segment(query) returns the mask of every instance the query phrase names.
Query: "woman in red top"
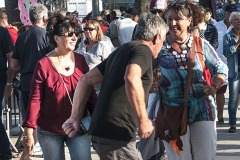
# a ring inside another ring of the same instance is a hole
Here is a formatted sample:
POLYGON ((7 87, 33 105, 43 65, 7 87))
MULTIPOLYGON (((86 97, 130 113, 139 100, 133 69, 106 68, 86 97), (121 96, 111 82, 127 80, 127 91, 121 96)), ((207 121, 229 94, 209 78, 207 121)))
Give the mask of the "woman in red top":
MULTIPOLYGON (((24 147, 31 153, 34 145, 33 130, 37 129, 38 140, 43 151, 44 159, 48 160, 52 159, 61 160, 65 160, 64 149, 64 141, 68 147, 70 153, 71 159, 82 160, 91 159, 90 143, 90 139, 87 134, 83 135, 79 134, 73 138, 69 138, 62 129, 62 125, 68 118, 71 114, 72 105, 70 99, 73 99, 73 95, 78 82, 81 76, 85 74, 89 69, 83 56, 74 52, 73 51, 76 44, 79 31, 79 26, 68 18, 59 14, 51 19, 52 26, 49 32, 49 37, 51 42, 56 48, 45 57, 40 60, 36 66, 33 78, 31 84, 30 98, 26 118, 23 124, 24 128, 24 147)), ((96 100, 96 93, 93 91, 88 101, 87 107, 89 112, 92 113, 96 100)))

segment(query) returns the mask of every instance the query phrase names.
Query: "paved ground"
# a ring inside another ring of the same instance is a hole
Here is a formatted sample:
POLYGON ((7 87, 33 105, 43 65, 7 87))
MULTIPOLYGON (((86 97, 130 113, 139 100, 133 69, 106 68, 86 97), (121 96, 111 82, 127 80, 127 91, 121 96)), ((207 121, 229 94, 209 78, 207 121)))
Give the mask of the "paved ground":
MULTIPOLYGON (((227 104, 228 100, 228 93, 226 96, 226 104, 224 110, 224 114, 225 124, 217 125, 218 140, 217 141, 217 153, 216 160, 240 160, 240 110, 239 112, 240 109, 238 109, 237 118, 238 116, 237 128, 237 132, 235 133, 227 133, 228 127, 229 129, 228 120, 227 104)), ((42 156, 42 152, 37 152, 33 158, 32 156, 32 160, 43 160, 42 156)), ((99 158, 94 150, 92 150, 92 160, 99 160, 99 158)), ((11 136, 11 139, 13 142, 15 144, 17 140, 17 137, 15 136, 11 136)), ((67 160, 70 160, 69 153, 67 149, 67 147, 65 152, 66 154, 67 160)), ((14 160, 20 159, 18 158, 14 158, 14 160)), ((13 152, 13 154, 17 154, 15 153, 13 152)))

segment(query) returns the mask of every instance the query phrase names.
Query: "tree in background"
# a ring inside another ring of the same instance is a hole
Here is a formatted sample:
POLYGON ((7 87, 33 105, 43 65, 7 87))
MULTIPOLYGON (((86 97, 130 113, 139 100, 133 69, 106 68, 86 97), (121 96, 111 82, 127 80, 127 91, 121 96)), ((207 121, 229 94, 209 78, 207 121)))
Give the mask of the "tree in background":
POLYGON ((149 12, 149 8, 150 0, 135 0, 134 8, 136 9, 138 15, 139 15, 145 12, 149 12))
POLYGON ((18 5, 18 1, 16 0, 5 0, 5 7, 8 17, 9 23, 12 24, 12 22, 20 22, 20 19, 18 5))

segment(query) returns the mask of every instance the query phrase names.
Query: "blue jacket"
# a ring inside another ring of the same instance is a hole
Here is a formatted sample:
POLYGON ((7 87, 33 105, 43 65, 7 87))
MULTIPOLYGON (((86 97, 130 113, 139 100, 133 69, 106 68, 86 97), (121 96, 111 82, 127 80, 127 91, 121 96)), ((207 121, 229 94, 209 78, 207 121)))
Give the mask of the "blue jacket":
POLYGON ((238 66, 238 55, 237 50, 234 46, 237 42, 235 34, 234 36, 233 28, 231 31, 224 35, 223 40, 223 53, 224 55, 227 59, 227 63, 229 71, 228 72, 228 77, 231 78, 235 78, 239 75, 238 66))

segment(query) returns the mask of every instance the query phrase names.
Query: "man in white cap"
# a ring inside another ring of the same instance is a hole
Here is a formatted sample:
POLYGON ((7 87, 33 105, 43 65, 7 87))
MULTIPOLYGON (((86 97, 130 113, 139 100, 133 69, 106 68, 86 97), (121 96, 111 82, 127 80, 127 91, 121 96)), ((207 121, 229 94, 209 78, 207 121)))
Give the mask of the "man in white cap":
POLYGON ((163 11, 164 11, 167 6, 167 1, 165 0, 151 0, 150 5, 150 11, 152 14, 156 14, 160 16, 162 16, 163 11))

